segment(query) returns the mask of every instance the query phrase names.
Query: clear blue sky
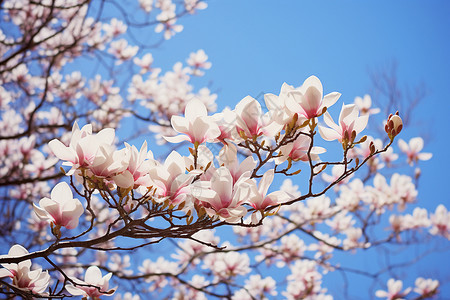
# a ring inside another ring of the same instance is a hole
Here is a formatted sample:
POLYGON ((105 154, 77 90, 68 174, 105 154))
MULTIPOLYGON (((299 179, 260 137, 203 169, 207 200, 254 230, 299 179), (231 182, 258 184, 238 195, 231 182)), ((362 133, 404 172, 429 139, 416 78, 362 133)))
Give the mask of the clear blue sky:
MULTIPOLYGON (((450 124, 448 114, 450 108, 448 96, 450 81, 450 1, 282 1, 248 0, 244 1, 230 0, 224 1, 212 0, 206 10, 180 21, 185 27, 182 33, 152 52, 158 65, 167 68, 193 51, 204 49, 213 64, 212 69, 207 72, 205 82, 212 81, 212 90, 217 90, 219 107, 232 106, 248 94, 255 97, 268 92, 277 94, 283 81, 298 86, 310 75, 317 75, 323 83, 325 93, 336 91, 343 93, 340 101, 351 103, 355 96, 362 96, 371 90, 369 70, 378 70, 396 60, 398 67, 398 77, 401 87, 425 83, 428 93, 414 115, 413 127, 403 133, 401 137, 406 140, 415 136, 427 136, 424 151, 434 154, 430 161, 421 163, 422 175, 420 184, 418 206, 433 210, 441 202, 449 209, 448 174, 449 162, 448 157, 450 124)), ((413 269, 421 276, 431 276, 434 268, 444 278, 449 279, 450 274, 442 269, 442 260, 450 265, 448 254, 430 258, 427 266, 413 269)), ((445 287, 443 296, 449 291, 445 287)))

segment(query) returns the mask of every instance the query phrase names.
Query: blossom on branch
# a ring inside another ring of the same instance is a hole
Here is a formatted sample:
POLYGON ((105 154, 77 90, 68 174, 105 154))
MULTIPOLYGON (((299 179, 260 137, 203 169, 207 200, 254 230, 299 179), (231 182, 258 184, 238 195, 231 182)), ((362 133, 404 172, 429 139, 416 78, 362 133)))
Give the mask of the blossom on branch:
POLYGON ((205 104, 201 101, 195 98, 187 103, 185 110, 185 117, 179 116, 172 116, 171 121, 172 126, 178 133, 182 133, 186 135, 179 135, 172 137, 164 137, 168 142, 177 143, 184 141, 188 141, 194 144, 196 143, 201 144, 206 141, 209 142, 218 137, 221 133, 218 126, 212 117, 208 116, 205 104))
POLYGON ((109 289, 109 280, 111 279, 112 273, 108 273, 108 274, 102 277, 102 274, 100 270, 97 266, 90 266, 86 271, 84 281, 74 277, 69 278, 74 282, 69 285, 66 285, 66 289, 71 295, 75 296, 79 296, 90 297, 93 299, 97 299, 101 296, 112 296, 118 287, 109 289))
POLYGON ((337 139, 341 143, 346 147, 354 142, 357 134, 361 132, 366 127, 368 120, 368 116, 359 116, 359 112, 357 106, 353 104, 345 105, 343 103, 339 118, 339 125, 334 122, 331 116, 328 112, 325 112, 324 117, 325 122, 330 128, 319 125, 319 132, 323 139, 330 141, 337 139))
POLYGON ((403 284, 401 280, 396 280, 392 278, 387 281, 388 291, 381 290, 377 290, 375 295, 379 298, 384 298, 387 300, 401 300, 405 297, 410 293, 411 289, 410 287, 402 291, 403 287, 403 284))
POLYGON ((418 162, 418 160, 424 160, 424 161, 428 160, 432 158, 432 153, 421 153, 419 152, 423 149, 424 143, 423 139, 420 137, 417 137, 410 139, 409 143, 406 143, 403 139, 399 139, 398 143, 399 149, 407 155, 407 162, 412 166, 413 164, 418 162))
POLYGON ((333 92, 323 96, 323 86, 319 79, 315 76, 309 76, 304 82, 301 87, 298 88, 289 92, 289 96, 286 100, 286 106, 292 113, 296 113, 303 116, 308 119, 311 119, 322 115, 326 109, 334 104, 339 98, 341 94, 337 92, 333 92))
POLYGON ((237 104, 235 108, 236 118, 236 130, 237 136, 235 137, 237 140, 242 139, 255 139, 263 134, 267 136, 275 136, 275 134, 281 130, 282 126, 270 119, 269 114, 263 115, 260 103, 255 99, 250 96, 246 96, 237 104))
POLYGON ((40 207, 33 204, 36 215, 41 219, 50 222, 54 225, 61 227, 65 227, 68 229, 73 229, 78 226, 79 218, 83 214, 84 210, 83 206, 79 200, 74 198, 71 190, 69 186, 66 182, 60 182, 55 186, 51 192, 51 198, 46 197, 40 200, 39 203, 40 207))
MULTIPOLYGON (((41 268, 31 270, 31 260, 23 260, 17 264, 13 263, 2 264, 3 269, 0 269, 0 278, 8 277, 12 279, 12 285, 22 290, 31 292, 37 294, 43 293, 47 287, 50 280, 50 276, 47 271, 43 272, 41 268)), ((7 255, 1 255, 0 258, 14 257, 18 257, 23 256, 30 253, 22 246, 17 244, 11 247, 7 255)))
POLYGON ((77 169, 81 167, 88 167, 93 164, 93 163, 100 151, 101 146, 111 146, 115 137, 115 131, 111 128, 107 128, 102 130, 96 134, 92 134, 92 124, 87 124, 80 129, 76 121, 73 126, 71 138, 69 146, 65 146, 61 141, 54 139, 48 143, 52 152, 60 159, 66 161, 62 165, 71 166, 71 168, 65 175, 72 175, 75 171, 77 169))
POLYGON ((236 183, 233 183, 233 178, 229 170, 225 167, 221 167, 216 169, 211 180, 209 182, 203 181, 198 181, 194 183, 191 189, 192 195, 199 200, 201 205, 203 206, 210 217, 217 217, 225 221, 232 223, 236 223, 247 213, 247 209, 241 205, 251 196, 253 191, 252 186, 255 183, 249 179, 250 175, 249 172, 242 175, 236 183))

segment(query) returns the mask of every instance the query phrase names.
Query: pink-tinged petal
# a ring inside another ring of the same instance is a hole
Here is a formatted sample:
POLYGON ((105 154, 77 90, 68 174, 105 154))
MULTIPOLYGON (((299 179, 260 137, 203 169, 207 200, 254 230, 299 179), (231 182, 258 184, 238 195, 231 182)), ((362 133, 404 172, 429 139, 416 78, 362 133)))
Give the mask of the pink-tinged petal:
POLYGON ((185 141, 191 141, 191 139, 186 135, 178 135, 176 136, 171 137, 163 136, 163 137, 165 140, 171 143, 179 143, 185 141))
POLYGON ((202 201, 208 202, 213 199, 218 197, 217 193, 209 188, 210 186, 209 182, 197 182, 191 186, 191 194, 196 198, 202 201))
POLYGON ((340 131, 340 127, 334 122, 331 116, 327 110, 324 115, 324 121, 326 124, 327 125, 333 129, 338 132, 340 131))
POLYGON ((109 145, 112 145, 114 141, 115 137, 115 130, 112 128, 106 128, 104 129, 103 129, 95 135, 95 138, 102 142, 103 143, 105 143, 109 145))
POLYGON ((9 269, 4 268, 2 269, 0 269, 0 278, 8 277, 12 277, 10 278, 14 277, 13 273, 8 270, 9 269))
POLYGON ((283 97, 287 96, 288 92, 289 92, 295 89, 292 85, 290 85, 285 82, 284 82, 281 87, 280 92, 280 96, 285 96, 283 97))
POLYGON ((340 98, 341 94, 342 93, 336 92, 332 92, 323 97, 322 107, 326 107, 328 108, 332 106, 332 105, 336 103, 336 101, 340 98))
POLYGON ((49 216, 48 215, 47 211, 34 204, 33 205, 34 211, 37 216, 41 219, 45 221, 50 220, 49 216))
MULTIPOLYGON (((22 246, 18 244, 14 244, 10 249, 8 253, 8 256, 13 257, 18 257, 23 256, 29 254, 28 250, 22 246)), ((30 260, 30 265, 28 266, 31 266, 31 262, 30 260)))
POLYGON ((258 190, 259 194, 263 196, 264 197, 267 193, 270 186, 274 178, 274 171, 272 168, 264 173, 259 183, 258 190))
POLYGON ((354 127, 353 129, 358 133, 362 132, 365 128, 367 125, 369 116, 367 115, 366 115, 358 118, 355 122, 354 127))
POLYGON ((185 118, 181 116, 172 116, 171 119, 171 124, 174 129, 178 132, 181 133, 185 133, 189 132, 189 121, 185 118))
POLYGON ((71 295, 76 296, 85 296, 87 295, 85 291, 72 285, 66 285, 65 288, 71 295))
POLYGON ((409 150, 408 144, 402 139, 399 139, 398 144, 399 147, 402 152, 408 152, 409 150))
POLYGON ((284 104, 282 100, 277 96, 273 94, 269 93, 264 95, 264 99, 266 106, 269 110, 273 110, 277 111, 283 108, 284 104))
POLYGON ((270 204, 267 204, 267 206, 280 203, 286 202, 291 199, 287 193, 283 191, 276 191, 271 193, 265 198, 270 200, 270 204))
POLYGON ((323 92, 323 87, 321 81, 316 76, 312 75, 306 79, 302 85, 298 90, 302 91, 300 92, 304 94, 309 87, 314 87, 320 93, 320 97, 322 98, 323 92))
POLYGON ((418 155, 418 159, 420 160, 424 160, 424 161, 428 160, 432 158, 432 153, 419 153, 418 155))
POLYGON ((416 138, 412 138, 409 142, 409 147, 412 151, 413 152, 417 153, 421 151, 423 149, 424 143, 423 139, 419 137, 414 137, 416 138))
POLYGON ((194 98, 187 103, 185 110, 185 116, 188 121, 191 122, 198 117, 207 116, 207 110, 204 103, 200 100, 196 98, 194 98))
POLYGON ((164 166, 169 174, 170 174, 172 178, 174 178, 180 174, 184 174, 185 172, 185 168, 184 159, 178 152, 174 151, 172 151, 166 159, 164 165, 164 166))
MULTIPOLYGON (((224 177, 221 176, 220 178, 214 177, 212 179, 211 188, 217 193, 220 198, 224 203, 227 202, 231 201, 232 197, 233 185, 233 181, 230 176, 224 177)), ((216 174, 219 173, 218 171, 216 174)))
POLYGON ((319 125, 319 132, 322 138, 327 141, 331 141, 336 139, 340 139, 341 137, 341 135, 339 133, 332 129, 325 127, 319 125))
POLYGON ((253 135, 258 135, 258 130, 260 126, 259 121, 261 117, 262 113, 261 107, 258 101, 250 96, 247 96, 241 100, 236 106, 235 110, 239 118, 245 123, 245 127, 242 129, 248 128, 248 131, 253 135))
POLYGON ((77 163, 78 161, 76 152, 71 148, 70 147, 66 147, 63 143, 56 139, 53 139, 55 140, 50 141, 48 145, 55 156, 62 160, 69 161, 73 163, 77 163))
POLYGON ((122 188, 128 188, 133 187, 134 183, 134 178, 132 174, 127 170, 126 170, 120 174, 117 175, 112 177, 116 185, 122 188))
POLYGON ((358 110, 356 106, 357 105, 352 104, 346 105, 343 104, 340 114, 339 119, 339 123, 341 124, 343 123, 348 125, 352 123, 358 116, 358 110))
POLYGON ((100 270, 97 266, 91 266, 86 270, 85 277, 85 282, 95 285, 101 283, 102 279, 102 274, 100 270))
POLYGON ((274 136, 279 132, 281 131, 284 125, 285 124, 280 124, 276 122, 271 122, 271 123, 263 127, 262 130, 265 136, 274 136))
POLYGON ((300 104, 305 112, 307 118, 312 118, 316 116, 318 112, 318 110, 321 105, 322 98, 322 94, 316 87, 312 86, 311 86, 306 89, 304 96, 303 94, 303 100, 300 104))
POLYGON ((79 222, 79 218, 71 218, 65 222, 65 226, 64 227, 68 229, 73 229, 77 227, 79 222))
POLYGON ((69 186, 66 182, 60 182, 52 189, 51 194, 51 199, 56 202, 59 203, 63 203, 67 201, 71 201, 73 198, 73 194, 69 186))
POLYGON ((190 138, 192 143, 198 142, 200 144, 204 142, 208 137, 209 132, 207 132, 211 129, 213 130, 212 134, 214 138, 220 135, 220 131, 217 125, 213 123, 211 123, 208 119, 208 117, 199 117, 193 121, 191 129, 192 129, 189 133, 190 138))
POLYGON ((303 94, 298 91, 293 91, 288 93, 288 96, 285 101, 286 108, 294 114, 296 113, 305 115, 306 114, 302 107, 299 103, 303 102, 303 94))

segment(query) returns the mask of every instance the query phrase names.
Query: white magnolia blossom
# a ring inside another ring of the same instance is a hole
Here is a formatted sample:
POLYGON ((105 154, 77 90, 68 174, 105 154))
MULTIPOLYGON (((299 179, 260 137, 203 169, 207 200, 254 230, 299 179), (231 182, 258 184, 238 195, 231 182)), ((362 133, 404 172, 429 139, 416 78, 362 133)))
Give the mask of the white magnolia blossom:
POLYGON ((78 199, 74 199, 72 192, 69 186, 66 182, 59 182, 53 189, 51 193, 51 198, 46 197, 40 200, 39 203, 40 207, 33 204, 36 215, 42 220, 48 221, 55 225, 65 227, 68 229, 75 229, 78 225, 80 216, 83 214, 84 210, 82 203, 78 199))
MULTIPOLYGON (((47 288, 49 284, 50 280, 50 276, 47 271, 43 272, 41 268, 31 270, 32 265, 31 260, 24 260, 18 263, 5 263, 0 265, 4 268, 0 269, 0 278, 8 277, 12 279, 12 285, 19 289, 32 292, 36 294, 43 293, 47 288)), ((1 255, 0 258, 17 257, 25 256, 30 253, 22 246, 17 244, 11 247, 7 255, 1 255)))
POLYGON ((112 273, 108 273, 107 275, 103 276, 100 270, 97 266, 90 266, 86 271, 84 281, 74 277, 69 278, 75 283, 66 285, 66 289, 71 295, 78 296, 91 297, 93 300, 101 296, 112 296, 118 287, 109 288, 109 280, 111 279, 112 273))

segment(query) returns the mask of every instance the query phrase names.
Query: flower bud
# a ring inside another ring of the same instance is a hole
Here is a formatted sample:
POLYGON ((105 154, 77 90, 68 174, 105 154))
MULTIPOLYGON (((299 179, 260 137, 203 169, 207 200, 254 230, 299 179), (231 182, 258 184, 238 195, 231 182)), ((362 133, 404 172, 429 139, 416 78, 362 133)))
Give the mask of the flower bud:
POLYGON ((398 112, 394 115, 390 115, 385 126, 385 130, 391 140, 397 135, 400 133, 403 127, 403 123, 401 118, 399 117, 398 112))

